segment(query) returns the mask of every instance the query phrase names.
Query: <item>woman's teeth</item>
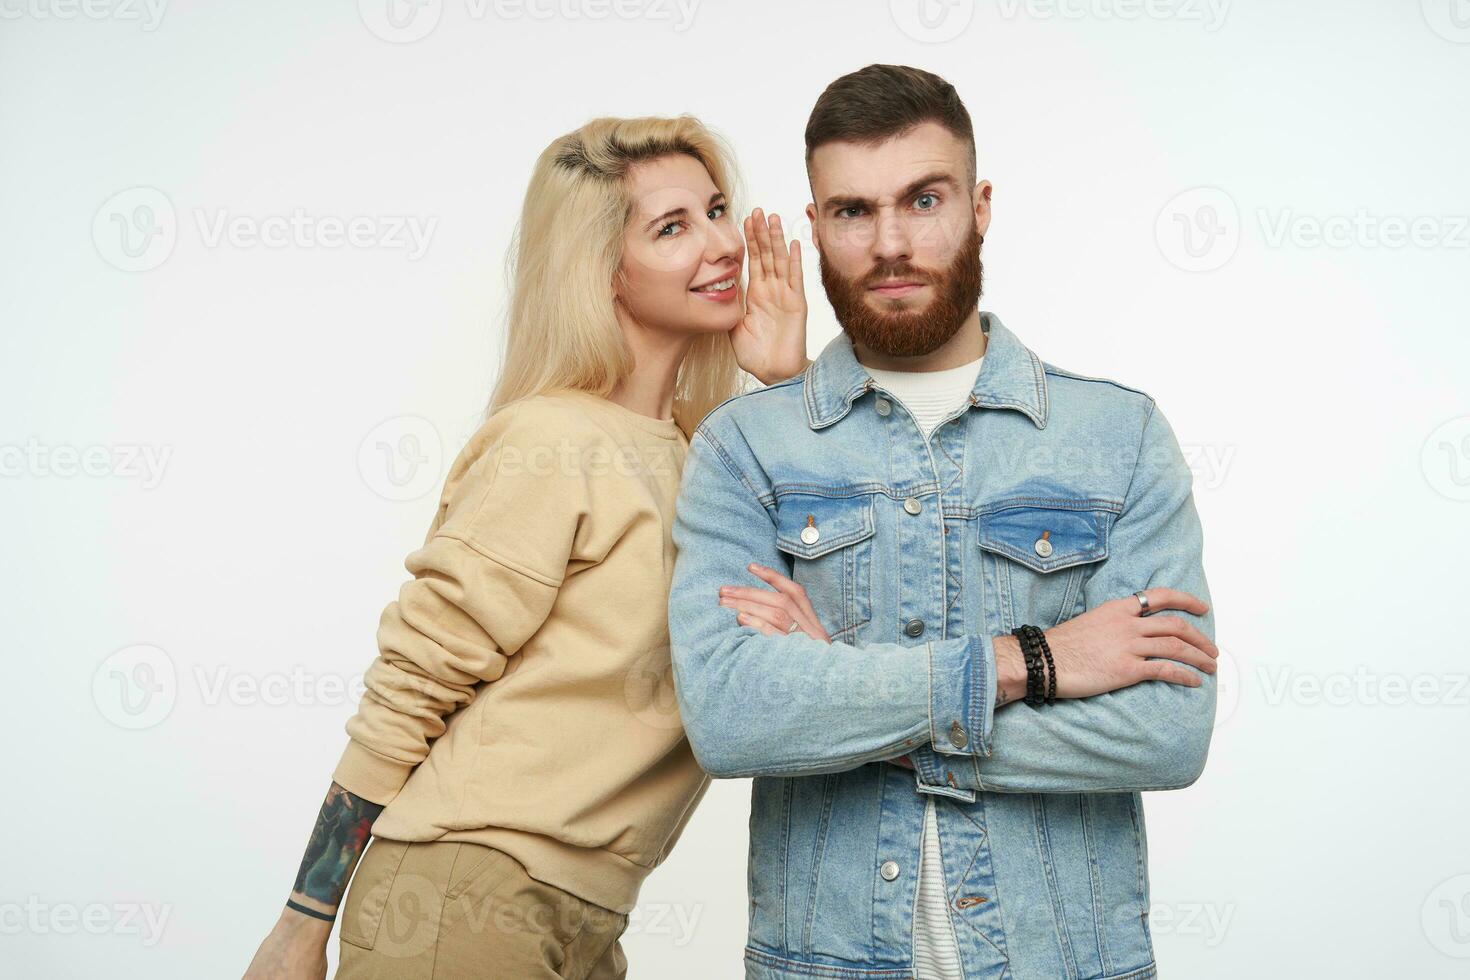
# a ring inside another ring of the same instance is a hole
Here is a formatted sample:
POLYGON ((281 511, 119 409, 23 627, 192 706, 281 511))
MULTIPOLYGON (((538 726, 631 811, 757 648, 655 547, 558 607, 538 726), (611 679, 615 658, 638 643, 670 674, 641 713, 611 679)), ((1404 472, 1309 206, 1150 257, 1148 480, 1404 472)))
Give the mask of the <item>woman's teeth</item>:
POLYGON ((716 292, 725 290, 731 288, 735 285, 735 278, 731 277, 712 284, 694 289, 693 291, 700 292, 716 292))

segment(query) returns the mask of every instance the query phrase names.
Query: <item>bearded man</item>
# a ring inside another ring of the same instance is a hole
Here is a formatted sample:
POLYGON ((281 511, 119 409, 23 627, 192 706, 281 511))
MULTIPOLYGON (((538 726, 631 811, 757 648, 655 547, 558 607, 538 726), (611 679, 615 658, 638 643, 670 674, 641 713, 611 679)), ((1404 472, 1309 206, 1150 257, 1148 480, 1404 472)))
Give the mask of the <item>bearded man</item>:
POLYGON ((954 88, 933 73, 877 64, 835 80, 818 98, 805 132, 811 218, 825 290, 843 330, 800 376, 729 400, 707 416, 690 441, 673 534, 678 550, 670 603, 672 658, 681 717, 697 760, 716 778, 752 777, 747 978, 863 977, 867 980, 1036 980, 1155 977, 1142 792, 1185 788, 1203 771, 1214 720, 1216 647, 1190 472, 1170 425, 1149 394, 1115 381, 1076 374, 1039 359, 995 314, 978 310, 993 185, 977 178, 973 122, 954 88), (762 583, 721 589, 752 572, 762 583))

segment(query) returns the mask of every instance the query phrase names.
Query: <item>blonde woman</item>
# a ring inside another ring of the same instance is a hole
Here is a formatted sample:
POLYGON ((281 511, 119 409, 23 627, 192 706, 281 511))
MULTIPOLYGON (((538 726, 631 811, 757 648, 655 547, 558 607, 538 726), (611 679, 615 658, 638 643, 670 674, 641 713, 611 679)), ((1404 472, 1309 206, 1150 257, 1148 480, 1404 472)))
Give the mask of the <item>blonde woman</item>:
POLYGON ((325 977, 325 945, 341 906, 341 978, 617 978, 627 971, 619 940, 644 877, 668 855, 709 783, 689 749, 673 701, 666 619, 673 555, 671 523, 688 436, 706 412, 738 390, 741 368, 768 384, 805 368, 805 316, 799 245, 786 246, 779 218, 754 211, 739 228, 731 210, 733 167, 724 146, 697 119, 598 119, 553 142, 536 161, 519 224, 504 364, 486 421, 452 465, 426 542, 405 561, 413 576, 380 618, 377 656, 289 901, 246 972, 248 978, 325 977), (749 285, 738 286, 749 253, 749 285))

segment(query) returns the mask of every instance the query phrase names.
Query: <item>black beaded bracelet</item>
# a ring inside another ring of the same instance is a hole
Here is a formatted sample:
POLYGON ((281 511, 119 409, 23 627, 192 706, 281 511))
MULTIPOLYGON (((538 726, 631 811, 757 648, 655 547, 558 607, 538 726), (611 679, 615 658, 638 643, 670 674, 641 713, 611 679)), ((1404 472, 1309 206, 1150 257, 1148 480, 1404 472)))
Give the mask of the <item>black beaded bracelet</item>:
POLYGON ((1046 704, 1055 703, 1057 686, 1055 663, 1043 630, 1037 629, 1035 633, 1035 637, 1046 664, 1048 675, 1048 687, 1045 699, 1046 704))
POLYGON ((1027 704, 1038 705, 1045 703, 1046 681, 1044 669, 1044 662, 1035 638, 1036 627, 1028 625, 1021 625, 1012 630, 1020 644, 1027 673, 1026 691, 1024 699, 1027 704))

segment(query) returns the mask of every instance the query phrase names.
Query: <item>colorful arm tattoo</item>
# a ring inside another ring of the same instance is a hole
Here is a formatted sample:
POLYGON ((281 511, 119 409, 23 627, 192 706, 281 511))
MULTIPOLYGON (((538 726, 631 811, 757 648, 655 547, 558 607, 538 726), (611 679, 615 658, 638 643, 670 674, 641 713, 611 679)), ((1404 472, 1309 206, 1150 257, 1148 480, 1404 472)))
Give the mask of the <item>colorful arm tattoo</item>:
POLYGON ((369 839, 371 826, 384 807, 370 802, 347 791, 334 782, 328 792, 314 827, 294 886, 293 897, 304 896, 333 911, 340 904, 349 878, 369 839))

